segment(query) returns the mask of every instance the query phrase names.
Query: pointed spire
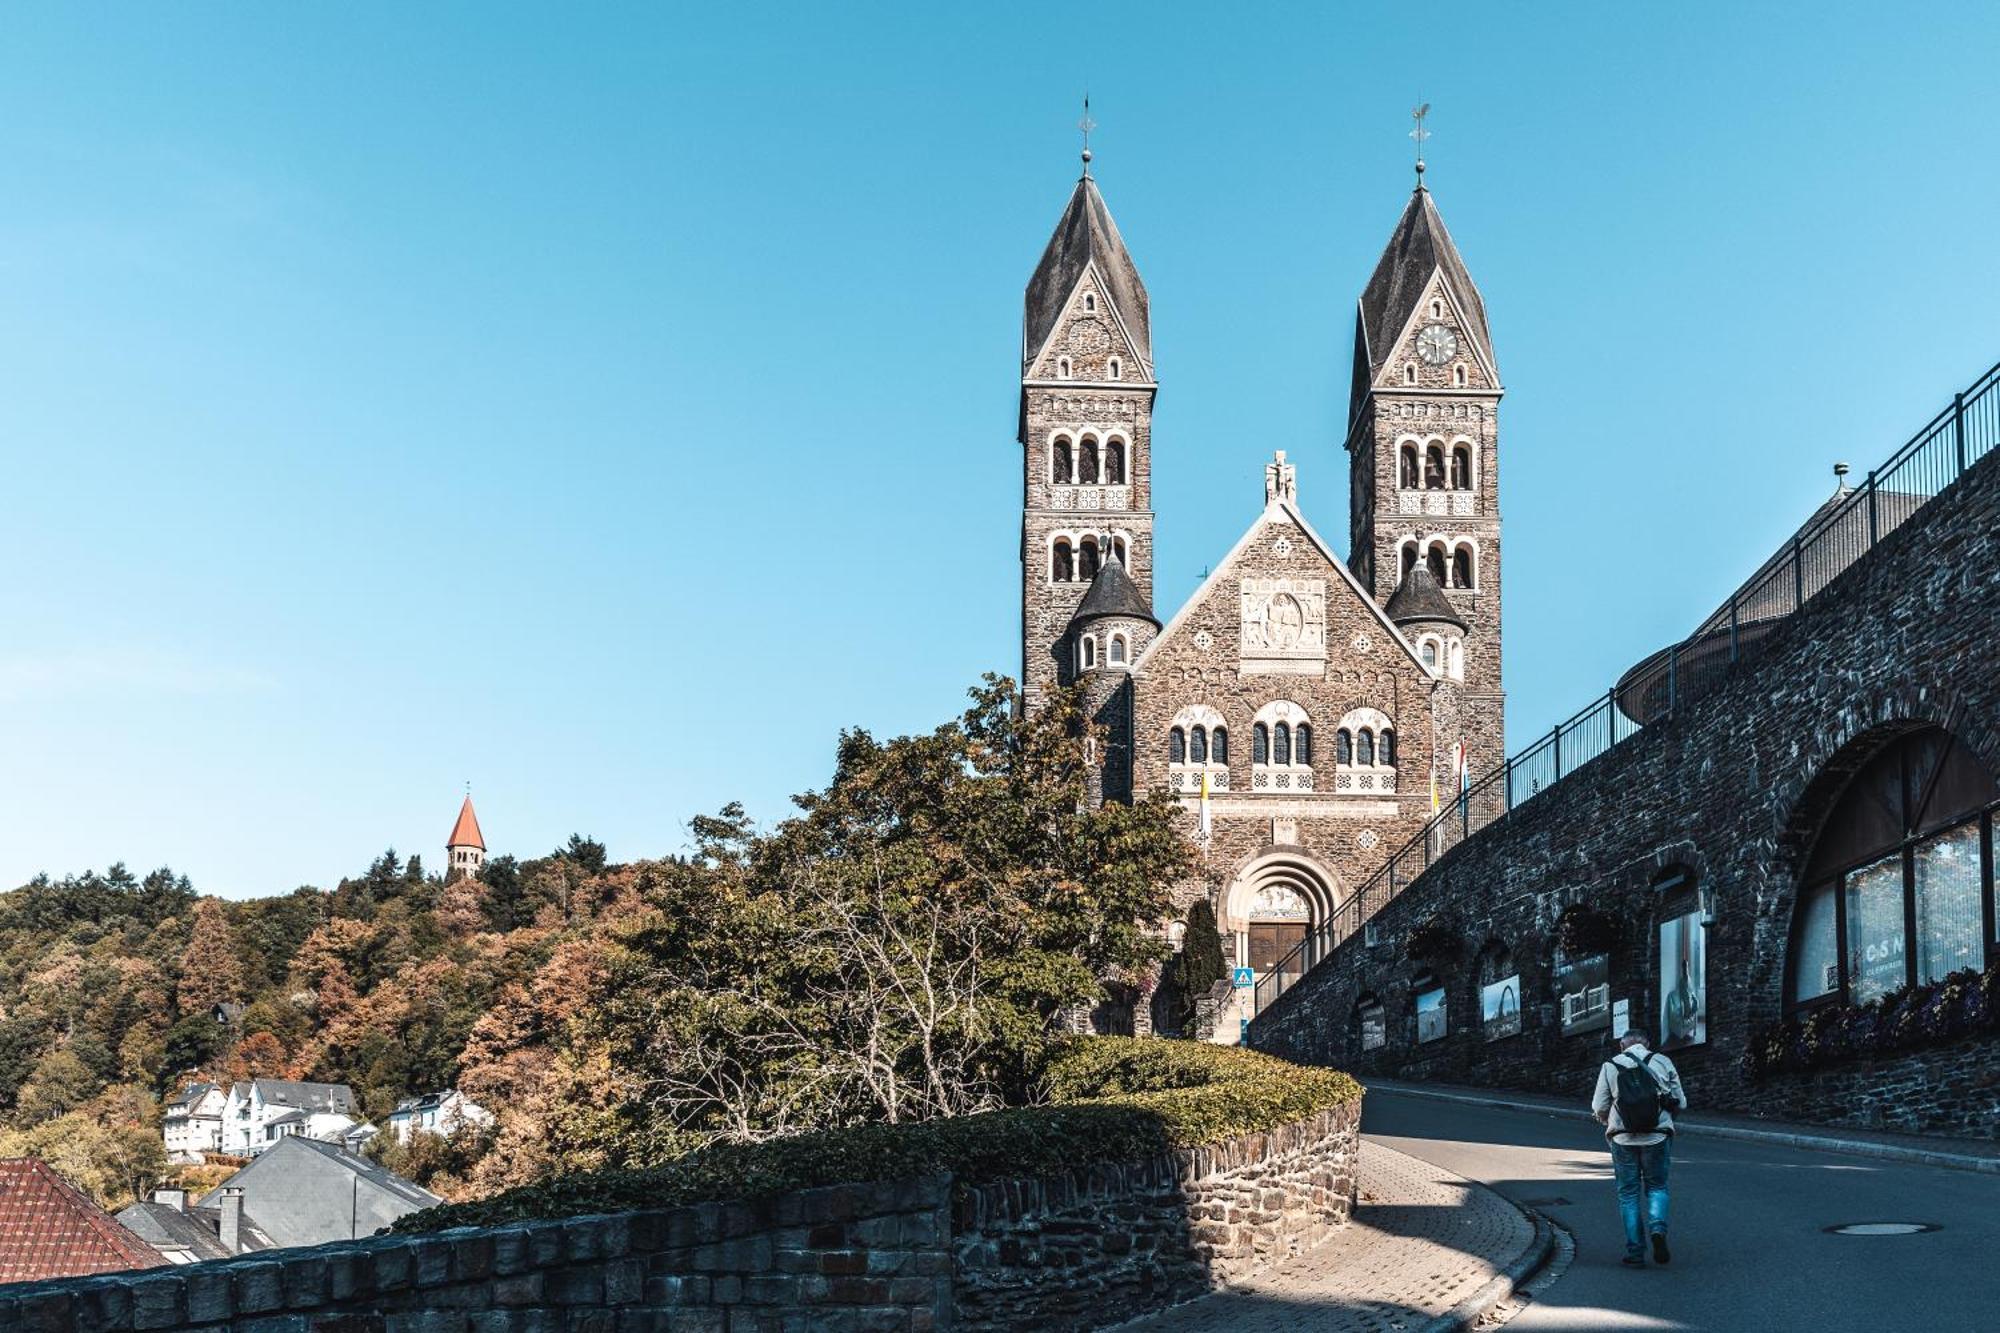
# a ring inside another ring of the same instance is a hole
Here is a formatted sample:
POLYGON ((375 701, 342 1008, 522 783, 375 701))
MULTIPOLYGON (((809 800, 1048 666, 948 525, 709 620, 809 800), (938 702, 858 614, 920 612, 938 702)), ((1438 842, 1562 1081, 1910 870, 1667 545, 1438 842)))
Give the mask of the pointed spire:
POLYGON ((1106 294, 1141 360, 1151 365, 1148 293, 1090 172, 1084 170, 1026 289, 1022 365, 1031 366, 1052 334, 1081 276, 1093 265, 1099 274, 1106 294))
MULTIPOLYGON (((1465 330, 1491 365, 1492 348, 1482 299, 1443 222, 1431 193, 1419 181, 1360 299, 1356 337, 1356 379, 1365 371, 1370 385, 1379 376, 1433 275, 1441 271, 1467 325, 1465 330)), ((1366 388, 1356 383, 1357 394, 1366 388)))
POLYGON ((1104 560, 1072 618, 1071 624, 1076 625, 1102 616, 1124 616, 1148 621, 1158 628, 1159 624, 1144 596, 1126 571, 1121 560, 1114 555, 1104 560))
POLYGON ((455 847, 477 847, 483 852, 485 848, 483 837, 468 790, 453 829, 446 845, 448 849, 455 847))
POLYGON ((1419 560, 1404 577, 1384 608, 1384 614, 1397 626, 1425 622, 1441 622, 1456 625, 1462 632, 1468 628, 1466 622, 1445 596, 1423 561, 1419 560))

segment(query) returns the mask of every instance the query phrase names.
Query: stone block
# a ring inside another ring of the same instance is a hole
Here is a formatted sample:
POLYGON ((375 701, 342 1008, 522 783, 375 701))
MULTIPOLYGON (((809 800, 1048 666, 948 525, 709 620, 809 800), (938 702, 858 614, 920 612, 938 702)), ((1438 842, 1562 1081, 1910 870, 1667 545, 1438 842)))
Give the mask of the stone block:
POLYGON ((140 1330, 167 1329, 186 1321, 185 1283, 179 1274, 170 1271, 128 1280, 130 1290, 132 1328, 140 1330))
POLYGON ((280 1309, 284 1300, 283 1276, 284 1270, 282 1262, 264 1261, 232 1265, 234 1311, 240 1315, 256 1314, 280 1309))

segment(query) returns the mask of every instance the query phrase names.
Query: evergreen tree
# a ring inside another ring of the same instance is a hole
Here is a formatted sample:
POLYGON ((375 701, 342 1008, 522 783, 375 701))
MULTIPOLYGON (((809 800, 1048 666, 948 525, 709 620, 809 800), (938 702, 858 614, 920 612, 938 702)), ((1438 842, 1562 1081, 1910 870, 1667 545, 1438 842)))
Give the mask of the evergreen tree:
POLYGON ((1212 908, 1206 899, 1200 899, 1189 911, 1178 972, 1182 1031, 1191 1036, 1196 1001, 1206 996, 1215 983, 1228 975, 1220 935, 1212 908))
POLYGON ((203 899, 197 904, 192 935, 181 961, 181 972, 176 994, 180 1012, 184 1015, 204 1014, 218 1003, 242 1001, 244 989, 242 966, 222 903, 213 897, 203 899))

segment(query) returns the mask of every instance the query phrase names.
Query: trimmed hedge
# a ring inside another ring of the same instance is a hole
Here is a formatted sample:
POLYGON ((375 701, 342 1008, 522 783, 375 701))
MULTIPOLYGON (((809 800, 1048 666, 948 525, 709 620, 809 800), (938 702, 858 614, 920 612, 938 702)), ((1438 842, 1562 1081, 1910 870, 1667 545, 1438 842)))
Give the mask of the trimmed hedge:
POLYGON ((764 1197, 815 1187, 951 1173, 961 1188, 1004 1179, 1057 1173, 1082 1163, 1137 1160, 1278 1127, 1359 1099, 1362 1087, 1345 1073, 1296 1065, 1240 1048, 1153 1038, 1084 1037, 1063 1043, 1045 1069, 1041 1081, 1051 1104, 925 1122, 862 1125, 752 1143, 717 1143, 664 1167, 560 1177, 472 1202, 442 1205, 404 1216, 393 1230, 411 1232, 764 1197))

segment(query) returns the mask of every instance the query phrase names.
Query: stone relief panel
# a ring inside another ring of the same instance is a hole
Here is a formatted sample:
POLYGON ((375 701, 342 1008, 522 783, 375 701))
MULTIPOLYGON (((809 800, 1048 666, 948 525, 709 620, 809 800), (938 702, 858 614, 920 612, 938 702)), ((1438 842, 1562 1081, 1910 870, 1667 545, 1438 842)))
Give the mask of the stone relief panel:
POLYGON ((1241 624, 1241 654, 1244 670, 1253 670, 1261 663, 1323 663, 1326 658, 1326 634, 1325 583, 1324 579, 1246 578, 1240 584, 1241 624))

